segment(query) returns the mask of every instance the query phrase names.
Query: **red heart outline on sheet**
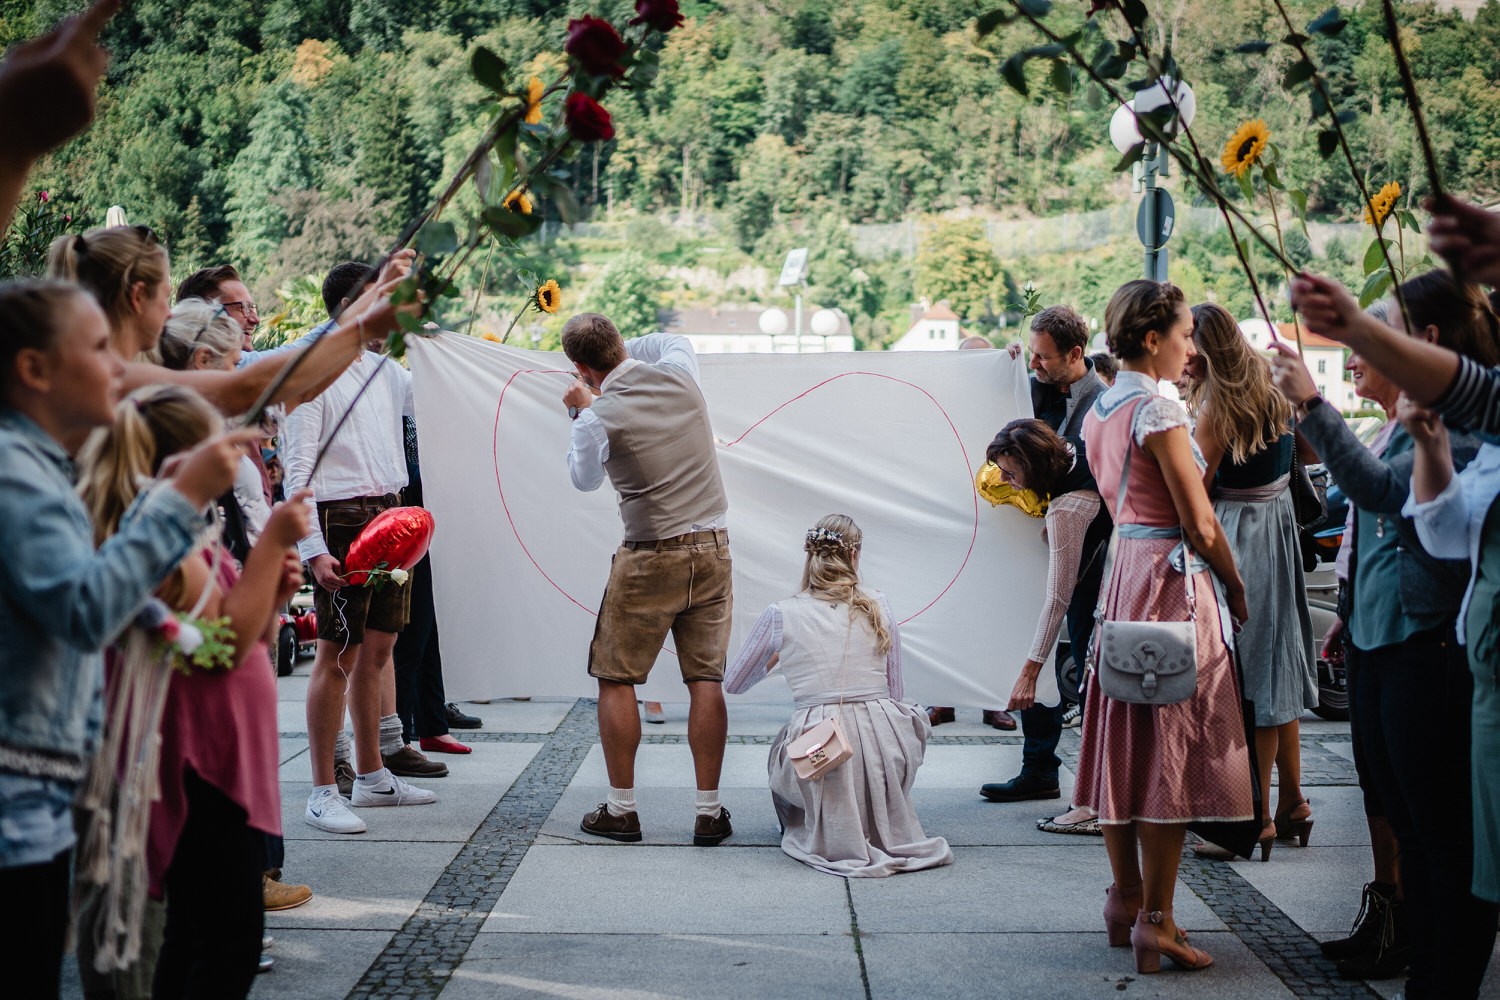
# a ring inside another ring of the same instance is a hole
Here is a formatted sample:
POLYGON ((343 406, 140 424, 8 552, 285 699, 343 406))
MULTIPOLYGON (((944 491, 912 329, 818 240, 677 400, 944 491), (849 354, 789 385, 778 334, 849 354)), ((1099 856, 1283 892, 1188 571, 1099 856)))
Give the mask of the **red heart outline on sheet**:
MULTIPOLYGON (((500 420, 507 394, 512 384, 521 376, 548 375, 576 376, 573 371, 534 369, 520 369, 513 373, 502 388, 496 407, 492 435, 492 457, 498 495, 512 533, 523 552, 540 575, 561 595, 591 616, 597 617, 597 611, 583 604, 552 578, 532 554, 521 535, 507 501, 498 453, 500 420)), ((856 371, 842 373, 823 380, 780 404, 758 420, 732 441, 721 442, 719 446, 727 450, 742 442, 759 427, 793 404, 842 379, 856 377, 874 378, 904 386, 922 394, 936 409, 952 432, 965 465, 967 484, 972 484, 975 473, 957 427, 942 404, 925 389, 915 383, 875 372, 856 371)), ((919 617, 942 599, 961 577, 971 559, 977 540, 979 517, 978 494, 969 489, 973 507, 973 522, 968 547, 955 573, 935 596, 914 613, 897 623, 903 626, 919 617)))

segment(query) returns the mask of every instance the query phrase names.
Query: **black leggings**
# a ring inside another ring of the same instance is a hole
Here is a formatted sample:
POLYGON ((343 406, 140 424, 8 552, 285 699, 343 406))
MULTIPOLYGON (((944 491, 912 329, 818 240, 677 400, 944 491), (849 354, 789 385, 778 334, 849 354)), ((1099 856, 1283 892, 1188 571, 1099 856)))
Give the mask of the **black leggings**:
POLYGON ((70 851, 64 851, 47 863, 0 869, 0 944, 0 958, 8 972, 6 978, 6 995, 22 1000, 58 997, 64 944, 68 927, 70 851))
POLYGON ((186 777, 188 817, 166 876, 167 924, 153 984, 154 1000, 245 998, 256 976, 264 923, 262 876, 266 860, 265 834, 248 826, 246 812, 225 795, 190 771, 186 777))
POLYGON ((1456 643, 1452 624, 1416 634, 1395 645, 1364 652, 1350 644, 1351 676, 1357 674, 1359 696, 1351 701, 1355 731, 1362 736, 1364 767, 1397 838, 1413 953, 1406 995, 1410 1000, 1466 1000, 1477 996, 1494 946, 1498 906, 1475 898, 1470 891, 1473 863, 1470 721, 1472 679, 1464 650, 1456 643))

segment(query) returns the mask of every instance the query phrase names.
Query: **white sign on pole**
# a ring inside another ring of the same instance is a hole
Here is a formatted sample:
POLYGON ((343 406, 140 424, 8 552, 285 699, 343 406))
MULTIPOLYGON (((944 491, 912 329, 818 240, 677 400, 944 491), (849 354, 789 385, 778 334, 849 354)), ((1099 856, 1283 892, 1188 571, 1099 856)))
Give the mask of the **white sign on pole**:
POLYGON ((801 284, 804 279, 807 267, 808 247, 792 249, 788 254, 778 282, 779 286, 791 286, 801 284))

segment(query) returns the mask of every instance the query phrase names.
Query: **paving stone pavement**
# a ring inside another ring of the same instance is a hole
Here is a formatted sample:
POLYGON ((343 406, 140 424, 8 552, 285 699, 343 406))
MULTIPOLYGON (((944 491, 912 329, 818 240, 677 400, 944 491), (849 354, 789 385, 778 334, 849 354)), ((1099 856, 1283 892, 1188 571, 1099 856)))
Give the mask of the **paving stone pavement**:
MULTIPOLYGON (((1304 773, 1317 819, 1310 847, 1276 846, 1269 863, 1213 863, 1185 854, 1176 901, 1177 918, 1217 961, 1210 972, 1136 976, 1128 949, 1109 950, 1097 924, 1109 871, 1100 838, 1039 833, 1036 819, 1065 809, 1080 740, 1076 729, 1063 732, 1061 800, 995 805, 977 797, 979 783, 1011 777, 1019 768, 1021 738, 979 725, 978 711, 960 710, 959 721, 936 729, 913 795, 928 832, 948 837, 957 858, 951 867, 878 880, 843 880, 814 872, 782 855, 765 779, 765 753, 786 715, 784 707, 732 703, 722 794, 734 814, 735 835, 718 849, 692 848, 693 781, 683 705, 667 705, 667 724, 646 727, 636 773, 644 842, 619 845, 580 833, 578 820, 608 792, 591 700, 500 701, 463 707, 484 720, 483 729, 454 733, 475 749, 470 756, 445 757, 451 777, 427 783, 441 798, 430 807, 365 811, 368 834, 341 838, 306 827, 300 816, 311 781, 302 718, 306 665, 280 682, 287 879, 310 883, 318 896, 304 908, 267 915, 277 969, 258 978, 252 997, 383 1000, 764 998, 1166 998, 1390 997, 1402 984, 1343 982, 1318 952, 1317 941, 1346 933, 1369 867, 1368 844, 1345 725, 1307 718, 1303 734, 1304 773)), ((1483 997, 1500 1000, 1500 981, 1492 976, 1483 997)))

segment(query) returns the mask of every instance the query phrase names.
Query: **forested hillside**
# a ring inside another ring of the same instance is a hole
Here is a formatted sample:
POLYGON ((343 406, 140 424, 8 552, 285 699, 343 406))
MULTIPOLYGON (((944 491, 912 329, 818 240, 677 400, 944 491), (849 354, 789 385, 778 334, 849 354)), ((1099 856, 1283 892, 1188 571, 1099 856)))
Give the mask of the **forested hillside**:
MULTIPOLYGON (((538 247, 534 267, 594 285, 593 300, 627 285, 640 303, 717 295, 749 264, 774 266, 789 245, 812 245, 814 298, 849 311, 863 340, 879 342, 915 294, 949 297, 972 325, 992 324, 1020 281, 1083 297, 1081 284, 1135 268, 1129 242, 1051 261, 1017 258, 985 238, 981 221, 1103 209, 1131 198, 1128 181, 1110 172, 1117 156, 1106 141, 1110 108, 1063 100, 1038 85, 1026 99, 1004 84, 997 70, 1005 55, 1037 41, 1020 25, 978 41, 972 22, 990 4, 959 0, 683 0, 689 24, 667 37, 655 88, 611 100, 618 139, 574 165, 576 189, 600 227, 538 247), (940 227, 913 258, 874 259, 856 252, 850 225, 915 218, 940 227)), ((561 4, 510 0, 130 0, 106 36, 113 60, 96 127, 47 163, 34 180, 79 224, 96 224, 111 203, 155 227, 173 247, 175 270, 229 259, 245 270, 262 296, 340 256, 373 255, 446 177, 488 120, 483 94, 467 73, 468 52, 482 40, 525 74, 547 75, 570 14, 626 9, 619 1, 561 4)), ((1150 4, 1199 98, 1196 133, 1215 150, 1247 118, 1264 118, 1316 217, 1358 222, 1361 206, 1340 159, 1320 160, 1305 98, 1290 98, 1278 84, 1289 55, 1251 57, 1231 52, 1244 39, 1280 37, 1262 0, 1153 0, 1150 4)), ((1500 190, 1500 3, 1490 0, 1471 22, 1417 2, 1402 4, 1413 59, 1449 183, 1458 192, 1492 199, 1500 190)), ((1365 3, 1340 35, 1314 43, 1342 106, 1358 112, 1351 140, 1375 184, 1399 180, 1406 200, 1423 187, 1413 133, 1374 5, 1365 3)), ((1172 248, 1202 292, 1243 304, 1226 238, 1172 248)), ((3 1, 0 40, 7 44, 44 28, 76 3, 3 1)), ((1347 267, 1360 248, 1334 243, 1331 268, 1347 267)), ((1307 20, 1329 1, 1290 0, 1295 17, 1307 20)), ((504 276, 485 276, 477 267, 469 278, 503 292, 504 276)))

